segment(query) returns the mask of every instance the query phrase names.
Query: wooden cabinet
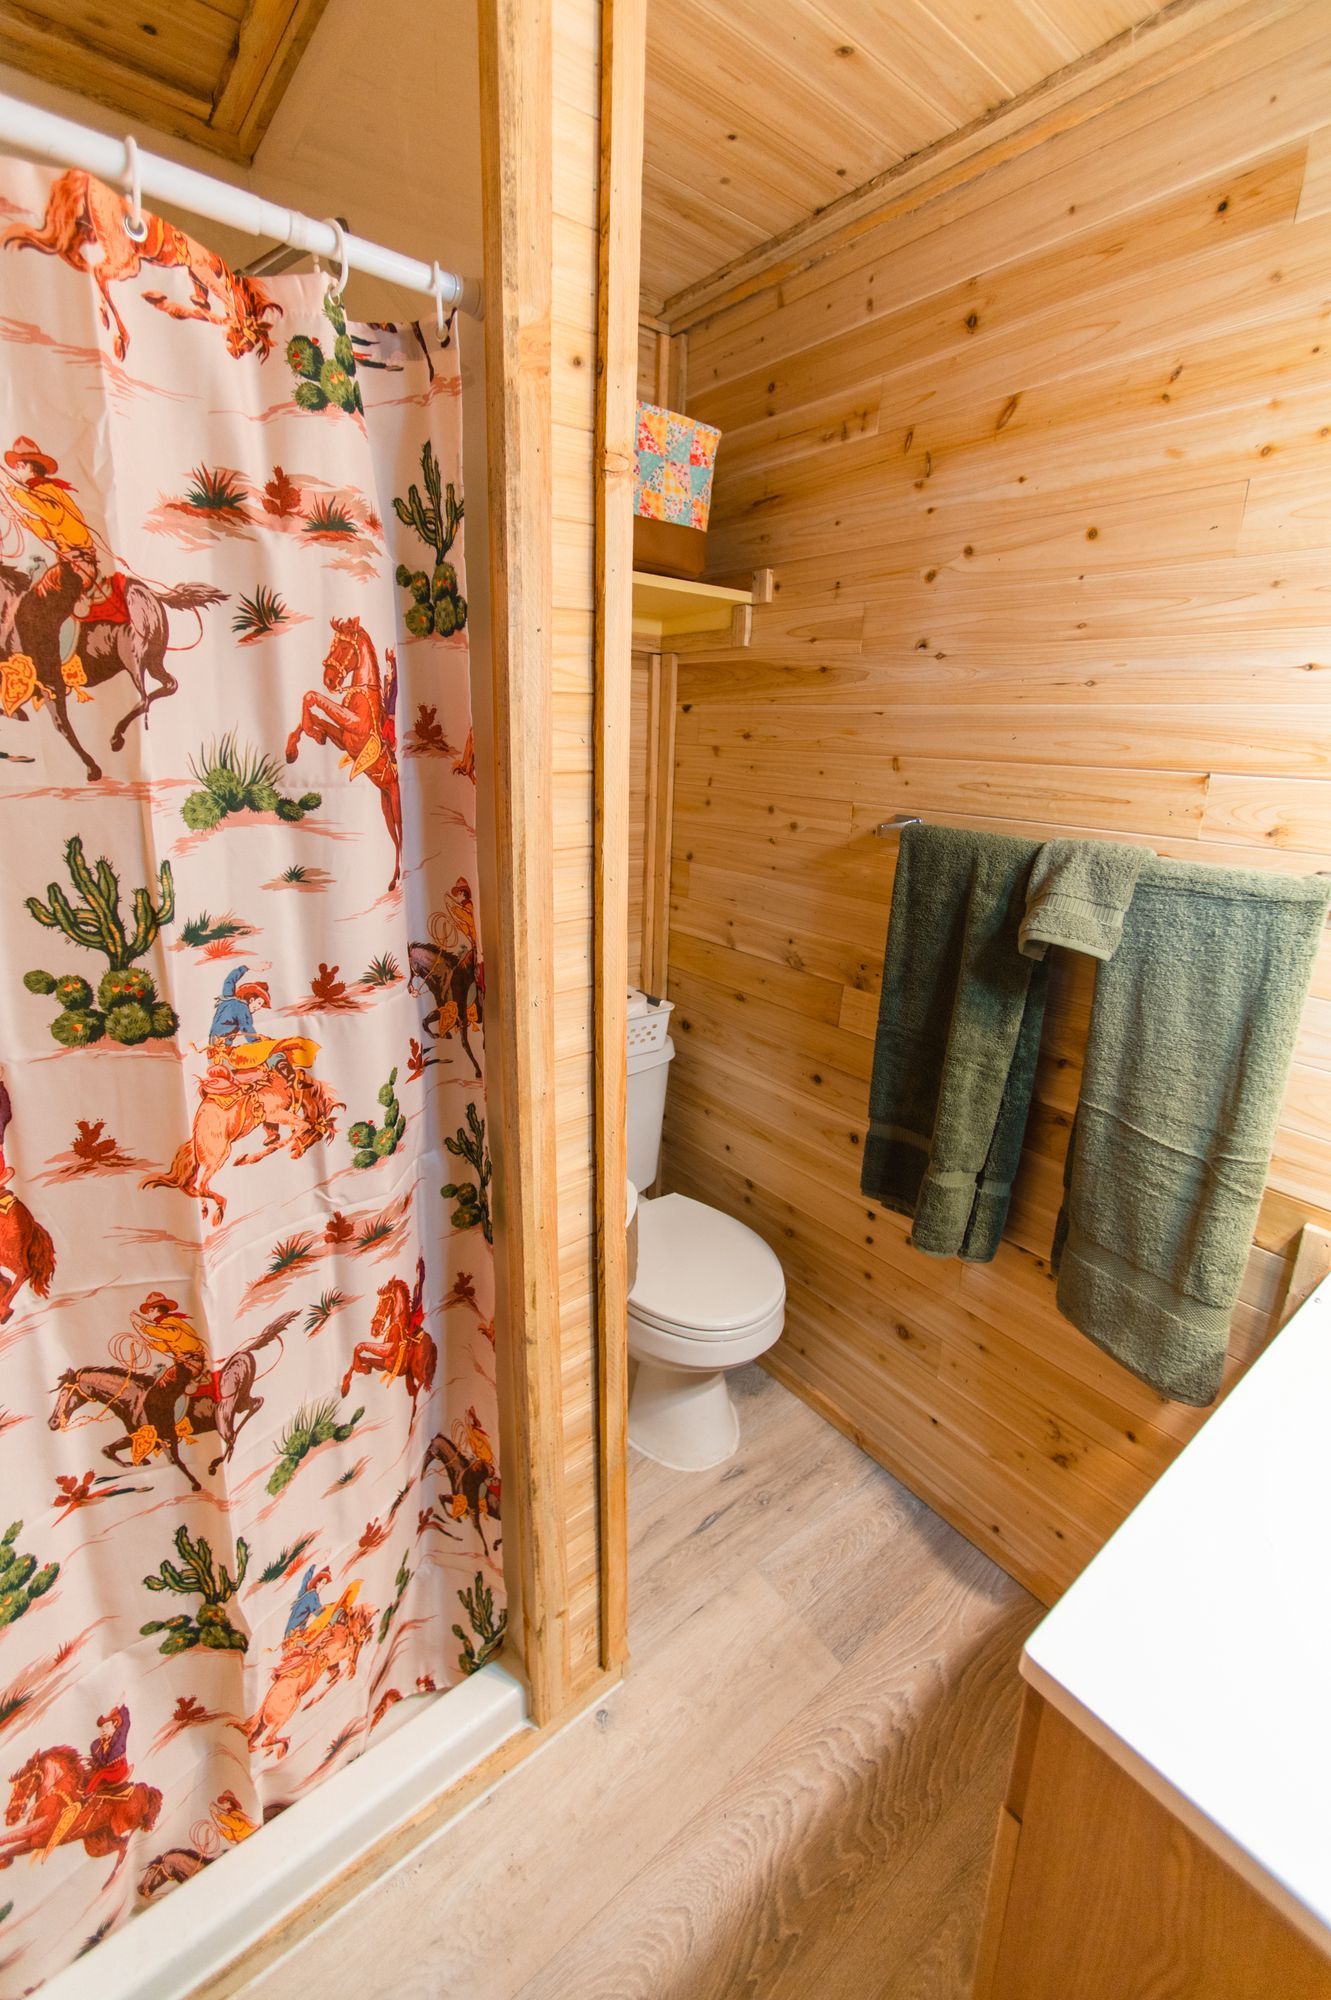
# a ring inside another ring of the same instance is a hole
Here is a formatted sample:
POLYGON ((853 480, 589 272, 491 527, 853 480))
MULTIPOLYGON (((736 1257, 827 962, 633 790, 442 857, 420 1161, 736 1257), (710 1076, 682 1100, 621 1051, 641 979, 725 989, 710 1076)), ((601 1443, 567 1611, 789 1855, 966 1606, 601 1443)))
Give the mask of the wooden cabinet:
POLYGON ((1063 1715, 1027 1687, 1008 1797, 1000 1816, 973 2000, 1217 2000, 1331 2000, 1331 1962, 1268 1901, 1063 1715))

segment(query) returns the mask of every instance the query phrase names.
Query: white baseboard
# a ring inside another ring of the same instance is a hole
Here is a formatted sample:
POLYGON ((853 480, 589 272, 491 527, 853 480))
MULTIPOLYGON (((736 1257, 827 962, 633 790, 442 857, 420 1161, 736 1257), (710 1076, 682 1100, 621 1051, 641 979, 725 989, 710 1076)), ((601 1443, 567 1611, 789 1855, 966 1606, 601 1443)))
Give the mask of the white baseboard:
POLYGON ((45 1982, 41 2000, 122 2000, 182 2000, 480 1762, 526 1724, 526 1694, 519 1682, 492 1663, 431 1702, 427 1708, 214 1863, 139 1913, 86 1956, 45 1982))

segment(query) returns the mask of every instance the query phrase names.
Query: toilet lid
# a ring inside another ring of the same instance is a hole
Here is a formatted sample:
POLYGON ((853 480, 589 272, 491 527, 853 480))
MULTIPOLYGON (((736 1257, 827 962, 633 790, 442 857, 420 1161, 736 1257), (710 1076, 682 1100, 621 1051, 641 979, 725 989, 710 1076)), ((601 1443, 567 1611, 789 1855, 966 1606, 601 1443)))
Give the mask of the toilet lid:
POLYGON ((782 1267, 770 1247, 751 1229, 724 1213, 677 1193, 639 1202, 639 1256, 637 1276, 629 1299, 633 1312, 644 1319, 696 1335, 725 1334, 753 1325, 777 1308, 785 1298, 782 1267))

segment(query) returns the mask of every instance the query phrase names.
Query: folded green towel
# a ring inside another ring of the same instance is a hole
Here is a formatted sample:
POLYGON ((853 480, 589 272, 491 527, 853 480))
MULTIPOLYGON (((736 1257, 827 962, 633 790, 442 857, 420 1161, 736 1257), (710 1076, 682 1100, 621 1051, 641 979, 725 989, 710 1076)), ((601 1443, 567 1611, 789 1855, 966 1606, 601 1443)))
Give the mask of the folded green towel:
POLYGON ((1099 967, 1084 1074, 1054 1248, 1058 1307, 1081 1331, 1165 1396, 1194 1405, 1208 1405, 1218 1393, 1231 1318, 1250 1248, 1301 1012, 1331 892, 1331 881, 1152 859, 1143 862, 1119 949, 1099 967))
POLYGON ((1019 929, 1019 948, 1033 958, 1045 958, 1051 943, 1104 960, 1112 956, 1120 940, 1124 920, 1142 862, 1152 857, 1152 850, 1135 845, 1095 841, 1055 839, 1044 844, 1037 856, 1028 882, 1026 911, 1019 929))
POLYGON ((1044 1008, 1047 969, 1018 952, 1017 935, 1037 842, 920 824, 903 829, 893 896, 870 1092, 869 1118, 861 1185, 864 1194, 914 1219, 910 1242, 928 1254, 989 1262, 997 1252, 1027 1122, 1044 1008))

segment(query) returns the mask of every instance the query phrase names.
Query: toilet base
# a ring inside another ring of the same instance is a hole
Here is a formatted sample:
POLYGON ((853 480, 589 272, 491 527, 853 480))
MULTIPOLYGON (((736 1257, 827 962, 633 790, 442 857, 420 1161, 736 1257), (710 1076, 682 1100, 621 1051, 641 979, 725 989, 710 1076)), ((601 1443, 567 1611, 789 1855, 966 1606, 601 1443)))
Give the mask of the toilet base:
POLYGON ((739 1421, 723 1370, 690 1369, 647 1357, 638 1359, 628 1410, 628 1443, 658 1463, 681 1471, 702 1470, 725 1462, 737 1451, 740 1433, 739 1421))

